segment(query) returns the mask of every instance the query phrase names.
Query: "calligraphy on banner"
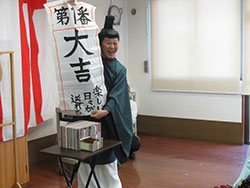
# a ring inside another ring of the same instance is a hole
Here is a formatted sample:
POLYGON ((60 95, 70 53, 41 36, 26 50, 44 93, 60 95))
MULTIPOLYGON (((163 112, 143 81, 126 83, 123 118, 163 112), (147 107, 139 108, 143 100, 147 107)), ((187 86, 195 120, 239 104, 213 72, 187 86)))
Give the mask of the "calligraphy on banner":
POLYGON ((78 114, 87 115, 94 111, 102 108, 106 101, 107 92, 104 84, 103 69, 98 37, 98 27, 95 22, 95 7, 89 4, 81 2, 67 2, 62 0, 44 4, 46 9, 51 32, 55 49, 56 65, 56 73, 59 97, 60 100, 61 110, 68 111, 74 111, 78 114))

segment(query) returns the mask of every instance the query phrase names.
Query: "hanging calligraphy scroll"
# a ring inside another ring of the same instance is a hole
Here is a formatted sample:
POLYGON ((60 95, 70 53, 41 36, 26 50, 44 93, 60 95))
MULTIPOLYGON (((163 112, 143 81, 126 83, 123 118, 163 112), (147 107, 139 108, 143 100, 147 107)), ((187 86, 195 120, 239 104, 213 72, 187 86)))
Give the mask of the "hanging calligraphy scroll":
POLYGON ((51 32, 54 42, 56 62, 56 72, 61 110, 66 111, 72 111, 82 115, 89 115, 91 112, 102 108, 106 101, 106 94, 107 92, 104 83, 103 68, 98 36, 98 27, 95 22, 95 6, 81 2, 69 2, 61 0, 45 4, 44 5, 46 9, 51 32))

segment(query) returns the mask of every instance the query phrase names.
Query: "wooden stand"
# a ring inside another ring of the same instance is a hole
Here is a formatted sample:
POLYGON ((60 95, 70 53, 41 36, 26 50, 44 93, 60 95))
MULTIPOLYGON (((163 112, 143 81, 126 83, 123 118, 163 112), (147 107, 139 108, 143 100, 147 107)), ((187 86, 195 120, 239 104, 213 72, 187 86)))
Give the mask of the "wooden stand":
POLYGON ((2 51, 0 54, 9 54, 10 56, 10 60, 11 78, 11 90, 12 108, 12 122, 4 123, 5 124, 0 124, 0 127, 9 126, 7 125, 12 125, 13 135, 13 140, 14 154, 14 158, 15 176, 15 182, 12 187, 13 188, 22 188, 22 187, 19 182, 18 169, 18 158, 17 147, 16 130, 16 124, 15 107, 15 90, 14 85, 15 87, 14 80, 14 74, 13 53, 15 52, 11 51, 2 51))

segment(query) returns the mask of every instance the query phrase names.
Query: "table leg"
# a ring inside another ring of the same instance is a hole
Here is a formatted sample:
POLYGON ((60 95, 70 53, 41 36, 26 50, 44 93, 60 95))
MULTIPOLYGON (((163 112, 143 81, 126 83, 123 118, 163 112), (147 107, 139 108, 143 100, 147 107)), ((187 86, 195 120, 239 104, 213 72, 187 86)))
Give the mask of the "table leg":
POLYGON ((93 173, 97 186, 99 187, 97 188, 101 188, 101 186, 100 185, 97 177, 94 170, 93 169, 93 173))
POLYGON ((78 170, 81 162, 79 159, 78 163, 75 164, 74 167, 71 177, 70 182, 72 186, 74 178, 74 177, 78 170))
POLYGON ((71 181, 70 181, 66 172, 63 166, 63 163, 61 157, 59 157, 59 163, 62 171, 65 179, 69 188, 73 188, 72 187, 71 181))
POLYGON ((90 180, 92 176, 92 174, 93 174, 98 188, 102 188, 101 187, 100 185, 97 177, 94 170, 96 164, 97 158, 93 158, 95 159, 90 160, 92 159, 89 159, 89 163, 91 170, 86 184, 85 188, 88 188, 90 181, 90 180))
POLYGON ((93 168, 90 164, 91 169, 90 174, 89 174, 85 188, 88 188, 90 181, 91 178, 94 171, 95 164, 94 166, 93 164, 93 168))

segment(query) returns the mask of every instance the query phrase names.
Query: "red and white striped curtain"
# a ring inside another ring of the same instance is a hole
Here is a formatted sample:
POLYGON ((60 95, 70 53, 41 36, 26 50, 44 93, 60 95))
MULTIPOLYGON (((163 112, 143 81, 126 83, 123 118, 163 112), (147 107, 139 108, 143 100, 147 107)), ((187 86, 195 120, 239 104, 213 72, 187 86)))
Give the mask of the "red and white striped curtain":
MULTIPOLYGON (((55 108, 58 104, 58 100, 54 68, 54 60, 51 51, 50 39, 49 38, 46 13, 43 5, 47 0, 11 0, 9 1, 0 1, 0 22, 1 26, 0 35, 0 51, 14 51, 15 86, 17 134, 18 137, 27 135, 28 131, 28 128, 36 126, 40 123, 55 116, 55 108)), ((5 107, 11 104, 8 98, 10 95, 6 89, 11 86, 9 81, 3 79, 0 83, 0 94, 1 98, 0 103, 0 124, 11 119, 8 114, 11 113, 11 109, 5 107), (8 113, 5 109, 9 109, 8 113)), ((0 128, 0 141, 5 141, 12 138, 12 131, 11 127, 0 128)), ((8 57, 0 57, 0 64, 8 64, 8 57)), ((2 77, 9 76, 4 73, 7 66, 1 66, 4 68, 2 77)))

